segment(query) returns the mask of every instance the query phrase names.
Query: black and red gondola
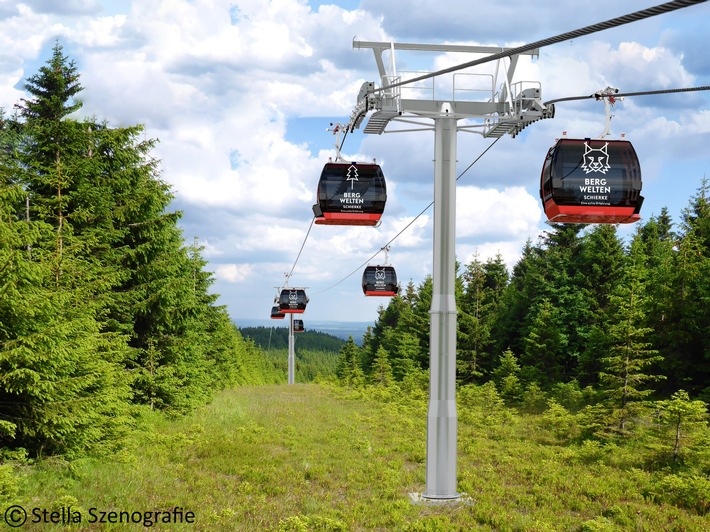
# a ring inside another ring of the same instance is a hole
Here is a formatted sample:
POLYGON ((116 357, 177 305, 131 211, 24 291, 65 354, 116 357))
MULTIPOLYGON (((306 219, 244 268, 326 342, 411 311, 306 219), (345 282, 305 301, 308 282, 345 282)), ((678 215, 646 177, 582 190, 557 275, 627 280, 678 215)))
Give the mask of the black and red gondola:
POLYGON ((362 287, 363 291, 366 296, 396 296, 399 290, 396 272, 393 266, 387 265, 368 265, 363 272, 362 281, 362 287))
POLYGON ((308 302, 308 299, 304 289, 300 288, 285 288, 281 290, 278 301, 280 313, 304 313, 308 302))
POLYGON ((560 138, 549 151, 542 169, 540 197, 548 220, 559 223, 606 223, 610 224, 631 223, 638 221, 643 198, 640 194, 642 186, 640 164, 632 144, 626 140, 580 139, 560 138))
POLYGON ((279 306, 277 305, 276 305, 272 307, 271 312, 271 316, 270 314, 271 319, 283 319, 285 318, 285 314, 281 311, 279 306))
POLYGON ((305 331, 303 319, 294 319, 293 322, 293 331, 294 333, 303 332, 305 331))
POLYGON ((330 161, 324 165, 319 181, 317 191, 317 202, 313 207, 316 224, 328 225, 375 226, 379 224, 386 202, 386 182, 381 168, 375 161, 371 163, 357 162, 349 162, 337 157, 336 162, 330 161))

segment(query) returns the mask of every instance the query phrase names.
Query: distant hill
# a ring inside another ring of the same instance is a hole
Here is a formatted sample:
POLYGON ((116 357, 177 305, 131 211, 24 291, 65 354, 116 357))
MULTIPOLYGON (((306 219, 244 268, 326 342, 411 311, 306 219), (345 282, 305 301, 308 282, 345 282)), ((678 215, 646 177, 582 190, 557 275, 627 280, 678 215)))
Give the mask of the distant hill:
MULTIPOLYGON (((356 344, 361 345, 363 338, 368 326, 373 326, 374 324, 370 322, 345 322, 313 321, 305 319, 305 333, 299 333, 299 338, 304 334, 314 331, 319 331, 336 337, 346 341, 351 335, 356 344)), ((284 321, 265 319, 244 319, 242 320, 235 320, 235 324, 241 329, 248 328, 263 327, 267 329, 276 328, 288 329, 288 323, 285 319, 284 321)))
MULTIPOLYGON (((269 347, 272 349, 283 349, 288 348, 288 327, 269 327, 259 326, 257 327, 245 327, 239 328, 242 336, 251 338, 256 345, 265 349, 269 347)), ((333 335, 317 331, 305 331, 295 334, 295 343, 297 349, 319 351, 338 352, 345 342, 344 340, 333 335)))

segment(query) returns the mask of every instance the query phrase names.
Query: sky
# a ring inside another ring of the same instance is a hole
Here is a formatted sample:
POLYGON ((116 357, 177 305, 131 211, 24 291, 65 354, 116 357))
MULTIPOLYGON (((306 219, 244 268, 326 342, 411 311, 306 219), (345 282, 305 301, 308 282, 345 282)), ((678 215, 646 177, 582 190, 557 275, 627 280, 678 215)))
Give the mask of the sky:
MULTIPOLYGON (((388 202, 379 228, 311 225, 316 186, 322 167, 335 153, 330 125, 348 122, 363 82, 380 82, 372 50, 353 48, 354 40, 404 43, 521 46, 662 3, 646 0, 581 2, 569 0, 507 0, 345 0, 341 1, 261 0, 0 0, 0 107, 8 110, 24 96, 24 81, 46 63, 57 40, 81 73, 83 107, 74 117, 93 116, 115 127, 143 124, 146 137, 159 140, 153 155, 161 160, 161 178, 171 185, 175 198, 171 208, 184 212, 180 223, 187 246, 196 238, 215 280, 213 290, 234 321, 268 318, 277 291, 291 270, 290 287, 305 287, 310 300, 303 318, 307 329, 309 320, 374 322, 387 299, 364 296, 360 285, 363 265, 414 220, 392 243, 388 258, 403 285, 421 283, 432 270, 432 209, 422 212, 433 199, 434 132, 424 131, 365 135, 362 128, 347 136, 342 150, 346 158, 379 161, 387 180, 388 202)), ((710 57, 708 53, 710 2, 539 49, 539 57, 521 56, 513 81, 540 82, 543 100, 589 95, 609 85, 630 92, 710 85, 710 57)), ((534 242, 547 227, 539 198, 540 171, 547 150, 565 130, 570 137, 597 137, 604 130, 604 105, 591 99, 557 104, 555 118, 533 123, 515 138, 503 137, 457 181, 456 258, 463 264, 500 255, 511 270, 527 240, 534 242)), ((638 152, 643 176, 643 221, 667 207, 676 224, 710 168, 710 91, 628 98, 614 104, 610 139, 624 134, 638 152)), ((481 57, 464 54, 401 51, 384 60, 399 73, 433 71, 481 57)), ((469 167, 494 140, 473 132, 458 132, 457 173, 469 167)), ((444 79, 436 81, 436 98, 450 98, 451 82, 444 79)), ((466 71, 480 76, 492 73, 492 63, 466 71)), ((623 225, 618 233, 628 239, 636 226, 623 225)), ((408 98, 431 98, 426 91, 409 91, 408 98)), ((386 258, 382 252, 369 263, 382 264, 386 258)))

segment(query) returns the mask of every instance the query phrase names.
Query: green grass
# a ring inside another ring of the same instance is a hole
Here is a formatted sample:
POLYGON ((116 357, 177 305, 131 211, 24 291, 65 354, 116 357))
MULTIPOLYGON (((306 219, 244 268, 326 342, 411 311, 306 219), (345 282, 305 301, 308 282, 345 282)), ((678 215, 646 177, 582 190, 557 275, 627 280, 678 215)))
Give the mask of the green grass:
MULTIPOLYGON (((66 462, 52 458, 17 467, 21 486, 13 502, 31 508, 57 509, 70 506, 81 514, 84 523, 69 530, 141 530, 142 525, 88 524, 89 509, 145 512, 180 507, 195 514, 195 524, 155 524, 150 530, 518 530, 523 531, 708 530, 708 516, 645 498, 654 474, 641 468, 628 453, 609 453, 593 446, 559 445, 539 428, 538 417, 514 414, 495 417, 485 409, 460 415, 459 432, 458 484, 472 502, 451 507, 414 506, 409 502, 408 493, 424 491, 426 401, 421 398, 390 398, 392 392, 372 390, 350 392, 312 384, 240 387, 219 394, 211 404, 180 420, 166 420, 157 414, 147 421, 150 429, 137 436, 132 447, 114 457, 66 462)), ((30 523, 20 530, 60 530, 57 525, 30 523)))

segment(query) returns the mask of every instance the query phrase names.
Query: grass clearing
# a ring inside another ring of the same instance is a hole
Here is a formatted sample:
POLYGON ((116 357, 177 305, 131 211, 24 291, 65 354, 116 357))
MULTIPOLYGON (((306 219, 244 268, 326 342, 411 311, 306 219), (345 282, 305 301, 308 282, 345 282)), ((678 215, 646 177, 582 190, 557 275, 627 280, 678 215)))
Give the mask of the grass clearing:
MULTIPOLYGON (((671 505, 654 503, 644 498, 652 473, 626 465, 614 465, 589 449, 555 444, 537 428, 534 416, 511 416, 499 423, 484 414, 460 416, 458 470, 459 488, 472 498, 473 504, 449 507, 413 506, 407 493, 423 491, 425 482, 426 401, 419 400, 381 401, 391 392, 342 390, 310 384, 239 387, 219 394, 211 404, 180 420, 168 420, 157 414, 147 424, 151 429, 136 437, 132 447, 109 459, 83 459, 72 462, 50 459, 19 467, 20 491, 13 502, 28 508, 71 509, 81 514, 83 522, 66 527, 75 530, 126 530, 126 524, 90 523, 90 509, 132 512, 169 511, 176 507, 195 513, 195 523, 155 523, 150 530, 432 530, 562 530, 677 530, 708 530, 708 518, 671 505)), ((22 530, 45 530, 56 525, 29 522, 22 530)), ((142 523, 127 528, 143 529, 142 523)))

